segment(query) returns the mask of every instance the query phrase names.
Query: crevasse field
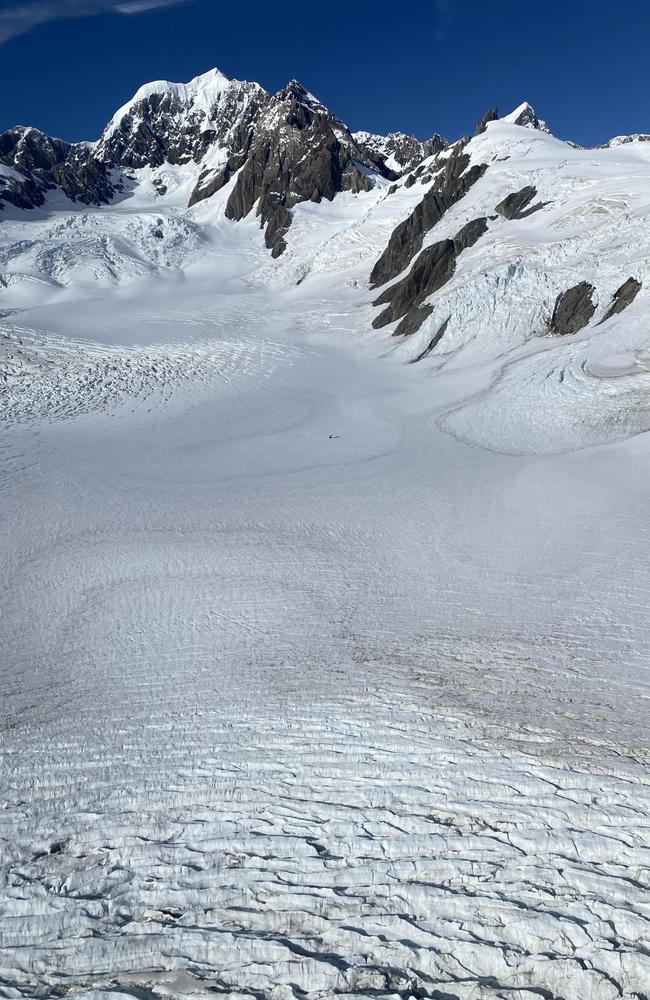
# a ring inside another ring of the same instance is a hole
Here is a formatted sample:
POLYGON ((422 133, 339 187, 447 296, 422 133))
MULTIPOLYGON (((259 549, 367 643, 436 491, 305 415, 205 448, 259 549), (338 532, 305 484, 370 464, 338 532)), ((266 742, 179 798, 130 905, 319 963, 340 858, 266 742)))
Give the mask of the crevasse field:
POLYGON ((0 831, 0 997, 111 1000, 228 996, 276 1000, 362 996, 448 1000, 643 1000, 650 994, 649 531, 650 331, 647 324, 649 149, 576 150, 544 134, 494 122, 470 147, 491 169, 435 229, 436 239, 454 232, 532 176, 549 207, 520 222, 495 221, 436 299, 435 317, 453 316, 438 349, 412 365, 432 337, 428 326, 404 341, 373 330, 368 274, 394 227, 423 196, 419 184, 296 206, 286 254, 272 262, 253 217, 234 225, 222 215, 228 189, 192 210, 183 209, 192 179, 177 167, 142 172, 139 185, 108 210, 54 200, 30 214, 7 209, 0 230, 3 283, 0 320, 0 512, 2 751, 0 831), (530 329, 531 300, 587 277, 612 294, 630 272, 645 283, 630 309, 577 337, 552 338, 530 329), (164 176, 169 194, 155 198, 153 175, 164 176))

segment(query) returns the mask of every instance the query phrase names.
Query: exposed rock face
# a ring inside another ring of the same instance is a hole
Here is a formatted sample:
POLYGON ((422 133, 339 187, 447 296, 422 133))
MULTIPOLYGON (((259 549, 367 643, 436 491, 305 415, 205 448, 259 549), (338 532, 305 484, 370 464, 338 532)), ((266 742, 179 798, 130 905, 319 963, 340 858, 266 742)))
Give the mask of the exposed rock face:
POLYGON ((435 181, 410 216, 393 231, 387 247, 373 268, 370 278, 371 287, 377 287, 397 276, 409 263, 413 257, 421 248, 424 236, 444 215, 447 210, 464 196, 470 188, 483 174, 487 168, 487 164, 475 165, 469 168, 470 156, 464 151, 468 140, 462 140, 456 144, 435 181))
POLYGON ((406 277, 395 285, 391 286, 375 300, 374 305, 389 304, 373 322, 373 327, 379 329, 406 315, 409 311, 418 307, 426 297, 441 288, 452 276, 455 268, 455 252, 453 239, 446 239, 431 245, 421 252, 406 277))
POLYGON ((487 219, 480 218, 472 221, 462 228, 453 240, 446 239, 429 246, 421 252, 407 275, 401 281, 385 290, 373 304, 378 305, 387 304, 387 308, 373 321, 373 327, 380 328, 398 319, 403 318, 393 335, 410 335, 416 331, 433 309, 430 305, 421 306, 424 300, 437 291, 452 278, 455 270, 457 256, 476 242, 487 230, 487 219))
POLYGON ((3 200, 20 208, 29 209, 43 205, 47 191, 59 188, 73 201, 78 200, 88 204, 101 204, 110 202, 118 186, 112 182, 110 172, 105 165, 95 160, 91 148, 84 144, 71 144, 50 137, 36 129, 19 126, 0 135, 0 163, 9 168, 6 176, 0 176, 0 205, 3 200))
POLYGON ((477 125, 473 134, 475 137, 485 132, 487 128, 488 123, 492 121, 498 120, 498 109, 494 108, 487 111, 480 120, 477 125))
MULTIPOLYGON (((339 192, 368 190, 377 178, 398 176, 385 165, 385 156, 359 145, 346 127, 295 80, 276 95, 270 95, 257 84, 228 80, 215 69, 185 85, 159 81, 145 86, 112 118, 98 143, 70 145, 29 129, 15 129, 0 136, 0 163, 10 169, 0 172, 0 198, 27 209, 43 204, 46 192, 58 187, 72 199, 97 204, 108 202, 133 170, 194 163, 202 165, 189 200, 189 206, 212 196, 239 172, 225 212, 229 218, 242 219, 255 206, 266 228, 265 241, 276 257, 285 247, 284 236, 291 222, 291 208, 300 201, 331 199, 339 192)), ((408 155, 409 137, 393 146, 408 155)), ((435 136, 428 145, 410 141, 426 150, 439 147, 435 136)), ((165 195, 165 186, 158 177, 153 183, 159 194, 165 195)))
POLYGON ((434 134, 429 140, 421 141, 412 136, 397 132, 383 136, 361 131, 352 134, 353 138, 359 147, 369 156, 380 162, 397 176, 401 176, 412 170, 423 160, 447 148, 449 144, 441 135, 434 134))
POLYGON ((226 217, 239 220, 249 213, 257 201, 257 213, 266 226, 265 243, 277 257, 285 248, 284 236, 291 222, 290 209, 299 202, 308 200, 319 202, 324 198, 332 200, 337 192, 369 190, 373 184, 367 173, 377 168, 356 144, 345 127, 307 93, 295 80, 275 96, 272 104, 257 122, 254 137, 248 154, 226 206, 226 217))
POLYGON ((550 134, 550 130, 546 122, 538 117, 535 111, 528 102, 524 102, 502 120, 508 123, 544 132, 550 134))
MULTIPOLYGON (((451 146, 438 134, 423 142, 402 133, 379 136, 364 132, 353 133, 296 80, 273 96, 255 83, 228 80, 216 69, 183 84, 158 81, 143 86, 112 118, 97 143, 68 143, 20 126, 0 135, 0 210, 4 201, 26 210, 42 205, 49 191, 59 190, 72 200, 95 205, 108 204, 125 185, 137 182, 132 172, 147 168, 147 181, 161 198, 169 192, 164 166, 188 166, 193 185, 188 202, 189 207, 213 196, 227 184, 232 184, 225 208, 227 218, 238 220, 255 210, 265 230, 265 243, 275 257, 283 252, 295 205, 301 202, 331 200, 340 192, 366 192, 377 182, 405 177, 404 186, 433 183, 407 220, 397 226, 371 274, 371 287, 377 287, 399 276, 422 248, 424 236, 485 172, 487 164, 471 165, 466 138, 451 146)), ((503 200, 496 209, 508 219, 522 218, 542 205, 528 207, 535 190, 527 188, 503 200)), ((523 105, 506 120, 532 127, 545 127, 528 105, 523 105)), ((479 123, 475 134, 481 134, 498 113, 490 109, 479 123)))
POLYGON ((540 202, 530 208, 526 208, 537 194, 535 186, 526 186, 519 191, 511 194, 506 197, 495 207, 495 211, 508 220, 515 220, 522 219, 530 215, 544 207, 544 203, 540 202))
POLYGON ((616 314, 620 313, 632 303, 636 297, 642 286, 640 282, 631 276, 615 293, 612 304, 603 318, 603 322, 616 314))
POLYGON ((606 148, 615 147, 632 143, 650 142, 650 134, 637 133, 636 134, 615 136, 606 143, 596 148, 606 148))
POLYGON ((560 335, 567 335, 576 333, 587 325, 593 316, 596 308, 593 300, 594 286, 587 282, 583 281, 560 294, 557 298, 551 321, 550 329, 552 333, 560 335))
POLYGON ((250 139, 250 132, 258 116, 270 103, 271 97, 258 84, 228 80, 215 70, 184 85, 161 82, 144 86, 124 108, 120 109, 109 123, 96 147, 95 156, 102 161, 128 169, 159 166, 166 162, 171 164, 200 163, 209 150, 220 150, 222 164, 231 155, 246 149, 250 139))
POLYGON ((488 230, 488 220, 484 216, 471 221, 461 228, 454 239, 454 244, 457 255, 464 250, 469 248, 475 244, 478 240, 488 230))

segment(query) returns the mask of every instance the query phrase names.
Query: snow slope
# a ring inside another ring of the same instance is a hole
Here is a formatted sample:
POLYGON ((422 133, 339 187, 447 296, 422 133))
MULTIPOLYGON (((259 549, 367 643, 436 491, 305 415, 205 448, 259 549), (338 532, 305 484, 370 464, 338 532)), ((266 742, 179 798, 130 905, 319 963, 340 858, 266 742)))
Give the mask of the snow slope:
POLYGON ((0 229, 3 284, 0 303, 0 588, 0 676, 3 690, 0 837, 0 997, 256 997, 274 1000, 363 996, 522 1000, 640 1000, 649 990, 648 618, 647 499, 650 459, 645 431, 648 154, 641 142, 598 151, 576 150, 546 134, 501 121, 471 141, 472 162, 490 162, 486 173, 425 237, 425 248, 485 214, 489 230, 459 257, 456 273, 432 298, 433 312, 410 338, 374 330, 369 274, 395 227, 413 211, 431 182, 423 179, 296 205, 284 255, 271 260, 254 215, 236 223, 224 218, 231 184, 191 209, 183 208, 184 167, 161 166, 179 185, 159 197, 147 167, 109 208, 74 207, 56 197, 30 214, 7 208, 0 229), (546 331, 557 294, 581 280, 592 281, 599 299, 590 325, 564 338, 546 331), (493 211, 506 195, 532 182, 545 208, 509 221, 493 211), (600 324, 614 291, 632 275, 643 287, 628 309, 600 324), (445 336, 421 361, 414 362, 449 315, 445 336))
POLYGON ((448 319, 443 338, 425 362, 438 370, 465 369, 464 395, 475 373, 480 387, 442 419, 441 427, 469 442, 508 453, 539 453, 563 451, 621 439, 650 428, 650 412, 647 405, 650 384, 644 359, 650 345, 646 323, 650 252, 647 235, 650 188, 650 150, 643 144, 596 151, 575 149, 544 133, 506 124, 496 121, 470 144, 472 163, 489 163, 487 173, 429 234, 425 244, 453 235, 472 218, 488 216, 488 233, 460 257, 454 277, 430 300, 435 308, 416 335, 401 342, 398 351, 406 361, 420 356, 443 321, 448 319), (557 295, 583 279, 595 287, 596 311, 588 326, 573 336, 557 337, 547 331, 557 295), (536 189, 535 201, 544 206, 526 218, 510 220, 499 217, 494 210, 506 192, 515 192, 532 183, 536 189), (641 282, 642 290, 627 310, 604 321, 616 290, 631 276, 641 282), (597 376, 606 369, 609 377, 597 376))

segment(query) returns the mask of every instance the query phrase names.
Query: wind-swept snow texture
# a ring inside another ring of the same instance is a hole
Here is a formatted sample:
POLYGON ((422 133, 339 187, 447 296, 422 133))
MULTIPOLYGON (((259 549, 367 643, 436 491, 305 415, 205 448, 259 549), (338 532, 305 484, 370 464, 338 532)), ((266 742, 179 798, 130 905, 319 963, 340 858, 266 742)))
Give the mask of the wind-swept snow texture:
POLYGON ((368 278, 396 226, 412 214, 452 151, 434 153, 414 180, 296 204, 282 257, 271 259, 254 213, 235 223, 224 216, 237 176, 189 210, 196 163, 142 167, 112 205, 89 209, 51 191, 45 205, 28 213, 7 205, 0 228, 0 535, 2 742, 0 833, 0 997, 88 1000, 224 997, 278 1000, 368 997, 462 1000, 642 1000, 650 995, 650 782, 648 776, 648 530, 650 338, 647 321, 650 145, 633 143, 580 151, 535 128, 495 120, 465 148, 484 173, 423 237, 422 251, 485 218, 479 238, 460 252, 451 278, 423 303, 423 323, 407 337, 371 328, 378 311, 368 278), (575 334, 551 331, 557 298, 582 283, 593 288, 594 313, 575 334), (494 208, 524 188, 534 188, 523 217, 506 218, 494 208))

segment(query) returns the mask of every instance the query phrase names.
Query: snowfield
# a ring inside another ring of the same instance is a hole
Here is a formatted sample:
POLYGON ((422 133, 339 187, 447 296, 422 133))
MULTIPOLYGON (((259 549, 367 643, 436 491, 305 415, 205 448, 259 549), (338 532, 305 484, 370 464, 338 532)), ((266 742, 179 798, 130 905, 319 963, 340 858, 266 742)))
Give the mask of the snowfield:
POLYGON ((453 278, 432 298, 433 312, 410 338, 393 338, 394 325, 376 332, 368 275, 394 229, 416 207, 429 183, 378 183, 371 191, 296 205, 284 255, 272 261, 254 217, 231 223, 223 214, 235 177, 213 198, 184 209, 194 179, 178 167, 145 168, 113 206, 94 209, 56 197, 30 213, 7 207, 0 217, 0 678, 3 692, 0 834, 0 997, 88 1000, 225 997, 279 1000, 373 997, 449 1000, 642 1000, 650 994, 650 731, 648 506, 650 403, 649 255, 650 143, 580 151, 542 132, 500 121, 471 142, 471 157, 490 169, 425 237, 425 247, 485 215, 489 231, 460 256, 453 278), (584 279, 596 288, 596 309, 588 327, 564 337, 546 332, 557 295, 584 279), (544 208, 510 221, 495 213, 497 202, 532 183, 544 208), (632 276, 643 286, 627 309, 603 321, 617 289, 632 276), (443 338, 416 364, 443 321, 449 318, 443 338), (156 175, 166 175, 167 194, 156 194, 156 175))

